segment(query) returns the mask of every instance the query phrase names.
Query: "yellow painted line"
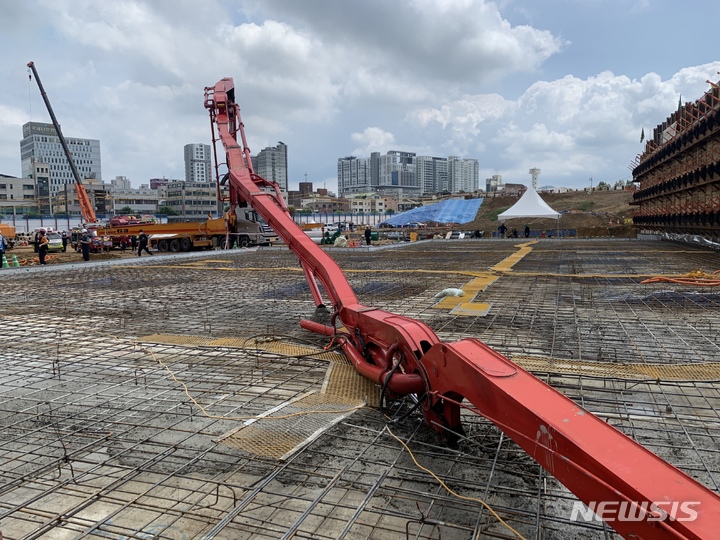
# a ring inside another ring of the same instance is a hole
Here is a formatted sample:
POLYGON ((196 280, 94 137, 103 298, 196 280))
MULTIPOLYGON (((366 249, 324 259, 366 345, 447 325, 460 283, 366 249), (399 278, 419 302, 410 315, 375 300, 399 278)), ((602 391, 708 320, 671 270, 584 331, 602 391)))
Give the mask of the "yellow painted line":
POLYGON ((451 296, 446 296, 433 306, 433 308, 440 309, 452 309, 458 305, 463 302, 463 297, 451 296))
POLYGON ((248 351, 261 350, 286 356, 311 356, 319 360, 324 360, 336 363, 350 365, 349 361, 342 351, 326 351, 319 347, 291 343, 278 339, 270 341, 257 340, 253 338, 232 337, 218 338, 203 336, 172 334, 155 334, 136 338, 140 342, 170 344, 191 347, 205 346, 210 347, 238 348, 248 351))
MULTIPOLYGON (((509 269, 501 270, 493 266, 493 270, 502 274, 510 274, 520 276, 564 277, 581 279, 592 278, 629 278, 670 277, 674 278, 686 276, 683 274, 613 274, 591 273, 586 274, 572 273, 526 272, 520 272, 509 269)), ((302 272, 302 268, 292 267, 226 267, 191 265, 144 265, 140 267, 133 265, 115 265, 107 268, 120 268, 124 269, 133 268, 154 268, 158 269, 167 268, 190 269, 202 268, 206 270, 243 272, 248 271, 265 271, 302 272)), ((406 269, 400 270, 342 269, 343 273, 351 274, 356 273, 379 273, 383 274, 398 273, 406 274, 410 273, 444 275, 458 275, 484 277, 488 272, 464 270, 438 270, 406 269)))
POLYGON ((545 357, 538 357, 523 355, 513 355, 512 361, 527 370, 533 372, 567 373, 577 375, 585 375, 640 380, 650 379, 655 380, 714 381, 720 380, 720 363, 716 362, 681 364, 660 364, 626 363, 620 364, 545 357))
POLYGON ((533 250, 532 245, 537 244, 538 240, 528 242, 518 245, 519 250, 515 253, 507 257, 491 268, 491 270, 504 272, 511 269, 515 264, 521 260, 533 250))
MULTIPOLYGON (((635 279, 656 277, 679 278, 687 274, 642 274, 572 273, 520 272, 511 269, 515 264, 532 251, 532 246, 540 241, 534 240, 529 242, 516 245, 518 252, 511 254, 488 270, 504 275, 550 277, 588 279, 597 278, 622 279, 635 279)), ((467 292, 472 292, 476 291, 473 284, 488 280, 483 290, 500 277, 487 271, 453 270, 404 269, 398 270, 386 269, 382 270, 372 269, 342 269, 343 273, 349 274, 362 273, 376 273, 385 274, 400 273, 405 274, 410 273, 440 275, 458 275, 471 276, 477 278, 461 288, 467 292)), ((228 260, 203 260, 185 263, 161 265, 143 265, 142 268, 201 268, 210 270, 244 272, 249 271, 263 271, 302 272, 301 267, 225 267, 208 265, 208 263, 226 264, 228 260)), ((641 252, 677 253, 673 250, 650 250, 641 252)), ((117 265, 109 268, 139 268, 134 265, 117 265)), ((458 302, 447 301, 445 308, 455 306, 458 302)), ((560 252, 564 250, 543 250, 543 253, 554 251, 560 252)), ((630 253, 642 253, 639 251, 634 251, 630 253)), ((611 250, 607 252, 615 252, 618 250, 611 250)), ((693 251, 680 251, 690 253, 693 251)), ((592 252, 597 253, 597 249, 592 252)))
POLYGON ((466 294, 465 296, 461 297, 449 296, 445 297, 433 306, 433 308, 440 309, 453 309, 462 304, 471 305, 473 300, 479 293, 484 291, 491 284, 498 279, 498 276, 486 272, 485 274, 460 287, 466 294), (471 302, 467 302, 467 294, 473 296, 471 302))
MULTIPOLYGON (((467 284, 460 288, 467 294, 472 292, 472 300, 469 302, 462 301, 464 297, 446 297, 432 307, 439 309, 450 309, 452 314, 458 316, 485 316, 491 308, 491 304, 484 302, 474 302, 475 298, 489 286, 497 280, 499 276, 487 272, 480 275, 467 284)), ((507 273, 518 262, 532 251, 532 246, 538 242, 538 240, 534 240, 529 242, 517 245, 518 251, 505 258, 495 266, 491 267, 491 270, 507 273)))

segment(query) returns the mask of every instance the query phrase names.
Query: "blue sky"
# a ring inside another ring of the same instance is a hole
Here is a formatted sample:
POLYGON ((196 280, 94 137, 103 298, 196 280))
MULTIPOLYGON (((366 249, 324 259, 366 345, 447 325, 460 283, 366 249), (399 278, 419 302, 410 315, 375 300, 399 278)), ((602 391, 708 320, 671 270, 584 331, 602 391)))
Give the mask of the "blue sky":
POLYGON ((0 173, 19 176, 21 127, 26 121, 50 121, 35 83, 28 81, 26 62, 34 61, 65 135, 101 140, 103 180, 126 175, 136 187, 154 177, 184 178, 183 145, 193 142, 210 143, 209 121, 203 105, 203 89, 224 77, 233 77, 252 153, 283 140, 288 145, 290 188, 306 178, 318 187, 336 188, 337 158, 350 155, 366 158, 372 151, 405 150, 433 156, 455 155, 479 160, 481 188, 489 175, 501 174, 506 182, 529 183, 528 168, 541 168, 540 185, 579 187, 631 178, 628 165, 641 150, 640 129, 648 134, 676 108, 680 94, 685 102, 697 99, 720 77, 720 53, 711 45, 720 15, 720 3, 709 1, 680 3, 667 0, 510 0, 491 3, 478 0, 242 0, 25 0, 0 0, 0 77, 0 173))

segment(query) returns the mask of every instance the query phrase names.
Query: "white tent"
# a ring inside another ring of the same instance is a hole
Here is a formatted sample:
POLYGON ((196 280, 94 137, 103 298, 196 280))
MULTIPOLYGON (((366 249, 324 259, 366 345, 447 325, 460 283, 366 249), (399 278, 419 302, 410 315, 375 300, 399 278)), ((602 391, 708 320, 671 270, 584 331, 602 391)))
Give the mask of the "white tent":
POLYGON ((530 185, 520 199, 510 208, 497 216, 499 220, 527 217, 546 218, 553 218, 559 220, 560 214, 552 209, 537 193, 530 185))

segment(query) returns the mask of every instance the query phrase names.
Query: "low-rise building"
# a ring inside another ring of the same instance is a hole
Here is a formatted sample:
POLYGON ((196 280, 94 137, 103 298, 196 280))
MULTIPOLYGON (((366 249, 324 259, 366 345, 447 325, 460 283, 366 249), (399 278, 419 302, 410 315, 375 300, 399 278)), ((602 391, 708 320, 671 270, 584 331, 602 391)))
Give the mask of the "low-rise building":
POLYGON ((166 187, 165 205, 175 210, 176 214, 182 216, 199 216, 219 213, 223 210, 219 206, 216 182, 200 182, 170 181, 166 187))
POLYGON ((143 184, 138 188, 132 188, 128 179, 123 176, 119 176, 110 181, 109 194, 115 214, 120 213, 121 209, 126 208, 131 208, 135 214, 154 214, 158 212, 159 208, 163 201, 161 190, 152 189, 148 184, 143 184))
POLYGON ((394 197, 384 196, 374 192, 372 193, 358 194, 348 199, 349 203, 349 208, 352 213, 362 214, 385 213, 389 211, 396 212, 398 209, 398 199, 394 197))
POLYGON ((326 213, 339 212, 348 212, 350 209, 350 204, 348 199, 342 198, 338 198, 327 195, 311 194, 314 196, 300 200, 303 209, 308 209, 314 212, 326 213))
POLYGON ((21 178, 0 174, 0 214, 13 214, 40 213, 38 206, 36 179, 32 178, 21 178))

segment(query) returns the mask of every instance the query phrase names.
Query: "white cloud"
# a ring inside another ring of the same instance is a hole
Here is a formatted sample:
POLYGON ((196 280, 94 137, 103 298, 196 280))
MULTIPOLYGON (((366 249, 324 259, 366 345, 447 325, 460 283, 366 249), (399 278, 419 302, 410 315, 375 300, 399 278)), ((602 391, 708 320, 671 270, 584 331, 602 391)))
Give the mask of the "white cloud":
POLYGON ((393 134, 377 127, 368 127, 361 133, 353 133, 351 136, 353 142, 358 146, 353 150, 352 154, 359 157, 368 157, 371 152, 383 152, 392 149, 397 151, 395 138, 393 134))
POLYGON ((351 68, 356 64, 373 66, 373 70, 395 81, 442 81, 451 86, 462 86, 470 81, 477 82, 497 80, 510 73, 537 69, 544 60, 561 49, 562 41, 547 31, 525 26, 513 26, 503 18, 496 3, 461 0, 408 0, 404 2, 387 2, 380 0, 366 0, 362 2, 337 2, 333 0, 309 0, 302 2, 291 0, 277 0, 273 2, 254 2, 255 12, 272 17, 282 17, 320 37, 326 46, 345 49, 350 63, 344 67, 351 68))
POLYGON ((27 115, 19 109, 0 104, 0 163, 13 164, 4 169, 0 169, 0 174, 4 174, 12 176, 20 176, 21 172, 21 166, 19 156, 19 143, 22 133, 17 127, 28 121, 27 115))
POLYGON ((339 68, 333 60, 334 52, 325 50, 321 43, 309 36, 295 30, 286 24, 268 20, 261 25, 251 23, 223 29, 224 42, 239 75, 234 77, 235 83, 239 88, 251 93, 258 109, 279 112, 290 121, 301 121, 305 122, 328 121, 337 111, 336 105, 340 90, 339 85, 333 82, 339 68))
MULTIPOLYGON (((523 180, 534 165, 570 184, 606 174, 608 182, 630 174, 626 166, 640 149, 639 134, 643 126, 647 135, 675 109, 680 93, 685 101, 699 98, 707 88, 706 79, 716 80, 720 62, 693 60, 707 49, 701 19, 690 37, 675 43, 688 60, 681 67, 658 69, 666 54, 642 59, 649 66, 632 77, 617 69, 586 69, 581 77, 570 66, 592 61, 574 54, 585 34, 573 32, 573 44, 561 37, 582 22, 566 13, 572 5, 546 6, 543 11, 525 0, 487 2, 480 0, 370 0, 338 2, 334 0, 151 0, 29 0, 4 8, 0 48, 5 60, 0 67, 0 173, 19 173, 21 126, 26 120, 49 121, 36 87, 27 81, 24 64, 34 59, 66 135, 101 139, 104 178, 127 175, 135 185, 157 176, 183 177, 182 147, 189 142, 210 142, 209 120, 203 106, 203 89, 224 77, 233 77, 251 151, 284 141, 289 147, 291 186, 307 175, 324 183, 335 174, 337 158, 351 153, 363 158, 373 151, 404 150, 432 156, 456 155, 478 159, 482 169, 523 180), (31 31, 34 37, 18 52, 17 41, 31 31)), ((657 17, 666 16, 668 33, 678 21, 652 4, 641 0, 632 38, 666 35, 657 17), (650 17, 655 25, 641 36, 644 21, 650 17)), ((619 5, 604 3, 607 19, 632 16, 619 5)), ((605 19, 591 21, 599 30, 605 19)))
POLYGON ((409 113, 409 117, 421 125, 426 126, 432 122, 438 122, 444 129, 450 126, 456 131, 475 134, 479 133, 479 125, 488 120, 501 118, 513 110, 517 105, 497 94, 487 94, 485 95, 464 95, 458 100, 444 104, 437 108, 420 108, 409 113))
POLYGON ((481 167, 512 172, 524 180, 528 169, 537 166, 546 174, 569 181, 582 181, 576 176, 582 171, 614 171, 616 176, 629 176, 616 162, 620 154, 627 165, 639 150, 640 128, 650 129, 665 119, 675 109, 680 91, 698 99, 707 88, 706 77, 720 67, 720 62, 684 69, 665 82, 657 74, 649 74, 636 81, 606 71, 585 80, 570 76, 552 81, 539 81, 533 84, 516 100, 508 100, 497 94, 466 95, 456 100, 449 100, 437 107, 415 109, 409 116, 428 132, 434 123, 442 128, 442 147, 469 157, 480 156, 481 167))

